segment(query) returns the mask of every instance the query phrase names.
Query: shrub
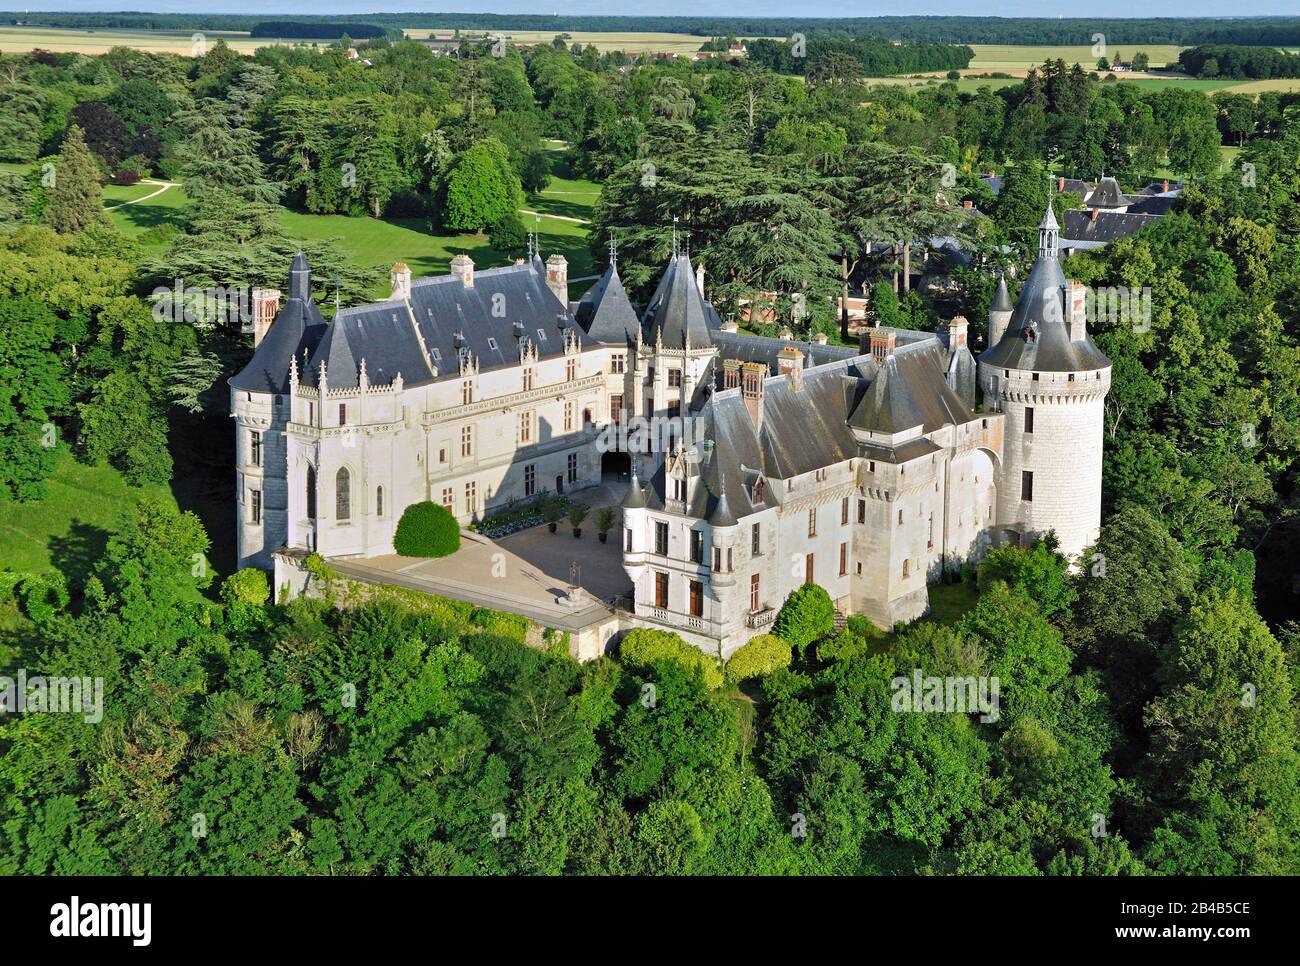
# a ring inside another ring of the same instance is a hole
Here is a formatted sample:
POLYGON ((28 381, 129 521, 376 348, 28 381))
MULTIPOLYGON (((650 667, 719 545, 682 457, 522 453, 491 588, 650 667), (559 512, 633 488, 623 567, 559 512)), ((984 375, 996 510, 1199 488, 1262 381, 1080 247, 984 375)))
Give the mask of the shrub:
POLYGON ((807 583, 791 593, 778 614, 772 631, 802 654, 808 645, 832 632, 834 624, 835 609, 826 591, 817 584, 807 583))
POLYGON ((723 675, 717 661, 671 632, 644 628, 634 628, 624 637, 620 645, 620 653, 625 664, 639 668, 646 668, 659 661, 670 661, 689 668, 700 668, 706 688, 715 689, 723 683, 723 675))
POLYGON ((70 597, 62 574, 56 572, 48 574, 32 574, 25 577, 17 587, 18 594, 27 615, 33 622, 40 623, 49 620, 67 607, 70 597))
POLYGON ((607 533, 614 527, 617 517, 617 513, 613 507, 603 507, 597 511, 594 519, 597 530, 601 533, 607 533))
POLYGON ((441 557, 454 553, 459 547, 460 537, 460 527, 453 515, 444 507, 427 501, 409 505, 401 516, 394 537, 394 546, 397 553, 402 556, 441 557))
POLYGON ((733 653, 726 666, 727 677, 734 682, 767 675, 778 668, 788 667, 792 659, 791 647, 788 643, 773 634, 763 634, 755 637, 733 653))
POLYGON ((248 567, 240 570, 230 576, 221 585, 221 595, 224 601, 229 604, 239 603, 259 607, 264 606, 270 598, 270 588, 265 572, 255 568, 248 567))
POLYGON ((579 529, 586 518, 589 509, 584 505, 575 503, 569 507, 568 514, 568 518, 570 523, 574 529, 579 529))

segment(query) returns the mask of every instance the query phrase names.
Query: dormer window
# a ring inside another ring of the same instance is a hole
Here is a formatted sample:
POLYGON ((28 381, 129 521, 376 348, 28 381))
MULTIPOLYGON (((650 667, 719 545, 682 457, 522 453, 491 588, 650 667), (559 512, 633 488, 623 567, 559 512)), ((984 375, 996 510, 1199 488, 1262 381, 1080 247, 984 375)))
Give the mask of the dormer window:
POLYGON ((752 502, 755 504, 760 504, 764 498, 765 482, 763 478, 759 478, 754 485, 753 490, 753 498, 752 502))
POLYGON ((685 502, 687 495, 687 485, 685 480, 680 478, 674 478, 674 499, 685 502))
POLYGON ((489 336, 487 342, 489 349, 494 350, 498 348, 495 338, 489 336))

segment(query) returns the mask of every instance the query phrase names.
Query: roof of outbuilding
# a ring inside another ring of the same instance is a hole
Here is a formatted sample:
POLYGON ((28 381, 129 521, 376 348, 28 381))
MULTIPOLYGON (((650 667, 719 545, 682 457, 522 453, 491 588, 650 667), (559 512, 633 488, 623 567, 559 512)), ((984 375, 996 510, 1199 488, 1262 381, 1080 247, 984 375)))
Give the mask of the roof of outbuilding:
POLYGON ((1072 210, 1065 213, 1065 227, 1062 233, 1062 243, 1069 247, 1070 241, 1089 241, 1104 242, 1126 237, 1160 220, 1161 215, 1155 214, 1098 210, 1094 219, 1091 210, 1072 210))
POLYGON ((1115 178, 1107 176, 1102 178, 1086 200, 1087 206, 1101 208, 1120 208, 1128 204, 1128 200, 1121 190, 1115 178))

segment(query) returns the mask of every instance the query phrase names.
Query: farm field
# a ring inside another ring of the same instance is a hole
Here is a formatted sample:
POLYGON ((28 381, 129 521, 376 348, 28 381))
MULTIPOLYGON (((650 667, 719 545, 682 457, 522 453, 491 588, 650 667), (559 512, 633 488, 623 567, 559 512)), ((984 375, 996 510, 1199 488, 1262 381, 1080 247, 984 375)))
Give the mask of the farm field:
MULTIPOLYGON (((1077 62, 1085 66, 1095 66, 1098 57, 1092 53, 1092 45, 1071 46, 971 45, 976 54, 969 68, 973 70, 1023 70, 1042 64, 1045 60, 1061 58, 1069 64, 1077 62)), ((1108 45, 1106 56, 1113 60, 1117 54, 1124 60, 1131 60, 1133 55, 1141 51, 1148 53, 1152 68, 1159 68, 1176 61, 1181 47, 1173 45, 1108 45)))
MULTIPOLYGON (((629 52, 639 52, 643 51, 685 53, 696 51, 709 38, 688 34, 664 33, 608 32, 578 32, 565 31, 571 38, 570 43, 577 42, 585 46, 592 45, 603 51, 621 50, 629 52)), ((512 31, 500 31, 505 38, 524 44, 550 43, 559 31, 512 31)), ((419 29, 405 29, 406 35, 413 39, 424 39, 438 33, 449 33, 450 29, 419 29)), ((462 31, 463 34, 477 34, 479 31, 462 31)))
MULTIPOLYGON (((101 54, 117 46, 125 46, 148 52, 192 55, 194 51, 193 32, 178 31, 83 30, 58 28, 4 27, 0 29, 0 52, 24 52, 36 48, 59 52, 74 52, 86 54, 101 54)), ((245 32, 204 31, 204 36, 209 44, 223 38, 232 49, 249 53, 260 47, 274 45, 282 41, 266 39, 254 40, 245 32)), ((284 43, 294 43, 293 39, 285 39, 284 43)))

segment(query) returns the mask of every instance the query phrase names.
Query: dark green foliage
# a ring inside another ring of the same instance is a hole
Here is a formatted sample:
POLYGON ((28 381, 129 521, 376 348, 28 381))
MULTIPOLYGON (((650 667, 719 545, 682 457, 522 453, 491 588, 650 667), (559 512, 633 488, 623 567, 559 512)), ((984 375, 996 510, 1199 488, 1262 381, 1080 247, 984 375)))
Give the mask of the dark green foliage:
POLYGON ((773 624, 773 632, 798 652, 802 653, 810 644, 830 634, 833 628, 835 609, 825 589, 816 584, 808 583, 792 592, 784 603, 773 624))
POLYGON ((394 536, 394 546, 397 553, 404 556, 431 557, 447 556, 459 549, 460 527, 455 518, 446 508, 428 501, 409 505, 399 520, 394 536))

